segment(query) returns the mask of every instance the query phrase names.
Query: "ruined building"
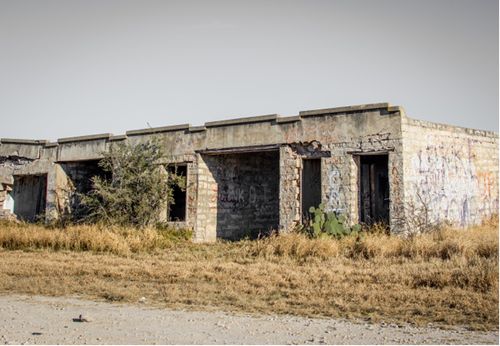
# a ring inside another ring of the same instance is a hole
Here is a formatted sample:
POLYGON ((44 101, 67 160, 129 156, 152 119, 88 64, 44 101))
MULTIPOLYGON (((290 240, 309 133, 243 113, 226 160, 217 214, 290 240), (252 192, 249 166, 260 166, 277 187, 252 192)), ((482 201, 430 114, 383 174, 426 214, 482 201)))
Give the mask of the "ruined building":
POLYGON ((175 192, 176 204, 168 211, 168 219, 175 224, 194 228, 195 241, 212 241, 218 238, 238 238, 250 232, 274 229, 289 230, 302 221, 304 211, 323 202, 328 210, 345 214, 351 223, 385 221, 395 233, 410 231, 421 224, 451 223, 458 226, 476 224, 498 212, 498 135, 492 132, 469 129, 417 120, 407 117, 401 107, 381 103, 367 105, 303 111, 296 116, 281 117, 275 114, 221 121, 208 122, 203 126, 180 125, 129 131, 124 135, 103 134, 59 139, 55 142, 1 138, 0 148, 0 216, 7 217, 13 213, 19 218, 29 221, 41 217, 48 219, 58 218, 68 207, 67 190, 76 190, 84 193, 90 189, 89 177, 101 173, 98 163, 101 153, 120 140, 138 143, 158 136, 162 139, 170 156, 166 164, 177 165, 178 171, 187 176, 187 190, 175 192))

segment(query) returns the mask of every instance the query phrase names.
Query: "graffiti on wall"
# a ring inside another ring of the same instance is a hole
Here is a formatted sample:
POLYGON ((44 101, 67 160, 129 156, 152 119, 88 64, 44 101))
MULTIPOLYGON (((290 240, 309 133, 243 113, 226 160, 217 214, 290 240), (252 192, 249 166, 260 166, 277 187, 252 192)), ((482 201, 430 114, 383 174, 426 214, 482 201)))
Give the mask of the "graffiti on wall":
POLYGON ((442 145, 430 145, 420 150, 411 159, 411 169, 413 170, 412 193, 410 197, 414 199, 415 204, 423 205, 428 212, 429 222, 436 223, 447 221, 463 226, 480 222, 483 218, 492 214, 498 207, 498 195, 493 195, 494 179, 490 173, 477 172, 472 151, 470 145, 460 147, 448 146, 442 145))
POLYGON ((327 203, 326 210, 338 213, 345 213, 345 205, 346 197, 344 184, 342 180, 342 173, 337 163, 333 163, 328 166, 327 172, 328 184, 328 198, 327 203))

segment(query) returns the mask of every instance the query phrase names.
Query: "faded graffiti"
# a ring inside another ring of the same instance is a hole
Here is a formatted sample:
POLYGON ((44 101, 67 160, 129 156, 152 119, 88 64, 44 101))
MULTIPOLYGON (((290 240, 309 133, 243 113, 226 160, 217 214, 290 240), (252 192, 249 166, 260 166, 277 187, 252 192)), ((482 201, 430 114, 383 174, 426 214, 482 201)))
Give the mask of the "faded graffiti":
POLYGON ((339 213, 344 213, 345 211, 344 203, 346 199, 345 193, 342 181, 342 175, 340 170, 338 166, 334 163, 328 166, 327 174, 328 176, 328 195, 327 210, 339 213))
POLYGON ((223 185, 219 192, 218 200, 221 204, 221 208, 229 209, 235 211, 245 208, 250 208, 258 212, 263 211, 268 207, 268 203, 272 203, 274 199, 268 197, 269 195, 270 187, 266 184, 254 185, 254 184, 243 186, 237 186, 230 184, 223 185))
POLYGON ((464 226, 468 224, 480 222, 483 217, 490 215, 498 206, 498 196, 492 196, 491 189, 494 183, 488 173, 477 172, 470 147, 466 146, 458 148, 452 146, 448 147, 443 145, 432 145, 418 151, 411 161, 411 167, 413 171, 413 197, 415 203, 423 205, 428 212, 429 222, 436 223, 447 221, 464 226))

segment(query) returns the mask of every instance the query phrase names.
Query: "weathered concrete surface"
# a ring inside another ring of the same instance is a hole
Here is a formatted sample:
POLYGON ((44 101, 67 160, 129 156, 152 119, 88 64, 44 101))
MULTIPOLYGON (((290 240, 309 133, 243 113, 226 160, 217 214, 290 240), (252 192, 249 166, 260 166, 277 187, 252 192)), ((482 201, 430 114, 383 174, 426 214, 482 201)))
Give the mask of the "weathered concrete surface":
MULTIPOLYGON (((71 187, 60 164, 99 159, 116 141, 134 144, 154 139, 159 140, 169 155, 164 163, 182 163, 188 166, 186 219, 181 225, 194 228, 196 241, 213 241, 217 235, 230 236, 223 229, 236 231, 248 219, 235 216, 231 225, 228 203, 241 204, 239 199, 225 198, 220 189, 226 184, 220 176, 227 176, 228 172, 221 174, 214 167, 212 155, 219 156, 218 169, 234 169, 238 164, 230 160, 222 160, 221 156, 246 150, 258 157, 260 152, 272 147, 277 151, 278 182, 271 184, 279 189, 272 198, 278 201, 278 229, 289 230, 301 221, 302 160, 316 158, 321 159, 321 196, 328 210, 343 213, 352 224, 360 221, 360 155, 383 154, 388 156, 389 210, 389 221, 392 232, 410 232, 410 220, 422 220, 422 208, 427 209, 426 215, 428 222, 437 223, 449 221, 462 226, 477 223, 498 211, 498 135, 492 132, 473 130, 419 121, 408 118, 401 107, 380 103, 374 104, 305 111, 296 116, 281 117, 276 114, 211 122, 201 126, 180 125, 129 131, 126 135, 116 136, 106 134, 60 139, 57 144, 40 141, 7 140, 0 142, 0 176, 47 174, 47 217, 55 218, 65 209, 66 197, 60 197, 71 187)), ((258 175, 256 171, 245 176, 258 175)), ((254 218, 259 218, 259 214, 254 212, 254 218)))
POLYGON ((460 128, 405 118, 403 122, 403 145, 405 197, 406 214, 408 219, 412 218, 418 221, 426 220, 430 224, 448 222, 456 226, 465 226, 479 223, 485 219, 498 212, 499 203, 498 178, 498 135, 489 132, 460 128))
POLYGON ((203 312, 161 309, 157 309, 143 305, 122 305, 94 302, 76 299, 20 296, 0 296, 0 343, 5 344, 198 344, 450 344, 498 344, 498 331, 480 332, 458 329, 444 330, 431 327, 420 328, 393 324, 380 324, 332 319, 321 319, 290 316, 233 314, 218 312, 203 312), (72 322, 81 314, 91 322, 72 322))

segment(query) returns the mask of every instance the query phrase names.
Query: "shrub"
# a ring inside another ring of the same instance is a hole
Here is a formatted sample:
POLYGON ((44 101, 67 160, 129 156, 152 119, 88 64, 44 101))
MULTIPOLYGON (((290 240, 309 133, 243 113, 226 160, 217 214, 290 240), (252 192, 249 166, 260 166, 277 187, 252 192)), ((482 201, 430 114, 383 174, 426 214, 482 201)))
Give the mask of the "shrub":
POLYGON ((99 222, 107 224, 126 225, 143 227, 154 225, 162 220, 162 214, 165 214, 169 204, 173 203, 173 187, 178 185, 181 189, 185 189, 185 179, 174 172, 168 172, 160 162, 166 157, 158 141, 148 141, 134 145, 127 143, 118 143, 113 145, 108 152, 103 153, 104 157, 98 165, 107 173, 104 177, 95 175, 92 179, 92 189, 90 193, 84 195, 80 195, 81 203, 86 210, 84 221, 91 222, 99 222))

